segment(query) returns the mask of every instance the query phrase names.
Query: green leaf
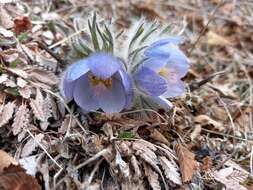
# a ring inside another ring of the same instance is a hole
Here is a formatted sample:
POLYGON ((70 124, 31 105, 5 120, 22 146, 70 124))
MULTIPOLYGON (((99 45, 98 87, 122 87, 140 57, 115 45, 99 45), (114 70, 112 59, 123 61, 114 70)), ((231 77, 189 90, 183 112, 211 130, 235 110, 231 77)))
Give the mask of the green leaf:
POLYGON ((6 91, 6 92, 14 96, 18 96, 21 94, 17 91, 19 90, 15 87, 11 88, 7 88, 6 91))
POLYGON ((16 58, 15 60, 10 63, 10 67, 12 68, 16 68, 16 66, 22 62, 19 58, 16 58))
POLYGON ((99 49, 99 44, 97 36, 96 20, 96 13, 94 13, 92 22, 92 26, 89 20, 88 23, 88 24, 92 39, 94 48, 95 50, 99 50, 100 48, 99 49))
POLYGON ((129 45, 129 50, 133 44, 138 38, 139 36, 140 38, 140 36, 144 31, 144 26, 143 28, 144 23, 142 23, 137 30, 137 31, 133 37, 129 45))
POLYGON ((118 138, 123 139, 132 139, 136 136, 132 133, 134 132, 128 131, 124 131, 120 133, 119 132, 118 138))
POLYGON ((25 32, 20 34, 19 34, 17 38, 19 42, 22 42, 20 43, 25 42, 27 41, 29 37, 27 32, 25 32))

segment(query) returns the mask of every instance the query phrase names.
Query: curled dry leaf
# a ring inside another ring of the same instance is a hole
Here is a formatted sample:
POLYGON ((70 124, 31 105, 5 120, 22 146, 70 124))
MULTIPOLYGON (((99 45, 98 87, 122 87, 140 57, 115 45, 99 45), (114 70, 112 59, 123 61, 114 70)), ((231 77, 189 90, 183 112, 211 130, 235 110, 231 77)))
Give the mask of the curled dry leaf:
POLYGON ((10 118, 11 119, 14 112, 14 109, 16 105, 12 102, 9 102, 5 105, 4 106, 1 113, 0 114, 0 127, 1 127, 9 122, 10 118))
POLYGON ((212 119, 209 116, 205 115, 199 115, 194 118, 195 123, 201 124, 202 126, 205 125, 210 125, 215 126, 213 127, 219 131, 224 131, 225 128, 224 128, 223 124, 212 119))
POLYGON ((166 178, 170 180, 174 183, 178 185, 181 185, 182 183, 180 175, 178 166, 175 165, 166 158, 167 157, 162 156, 161 158, 160 156, 160 163, 164 171, 166 178))
POLYGON ((29 190, 27 189, 34 190, 39 190, 41 189, 36 179, 33 177, 25 173, 25 170, 19 166, 11 165, 9 167, 5 168, 3 172, 0 175, 0 189, 7 190, 29 190))
POLYGON ((184 183, 192 180, 193 174, 197 168, 197 162, 195 160, 195 155, 182 145, 181 144, 177 144, 176 147, 176 152, 178 157, 178 161, 180 166, 181 176, 182 174, 182 180, 184 183))
POLYGON ((38 143, 42 143, 41 142, 44 137, 44 134, 37 134, 39 135, 35 135, 34 139, 32 138, 30 138, 24 146, 21 154, 21 157, 25 157, 30 155, 39 145, 38 143))
POLYGON ((29 30, 29 28, 30 30, 32 25, 30 19, 26 16, 18 16, 20 17, 16 17, 14 20, 14 30, 17 35, 23 32, 25 32, 29 30))

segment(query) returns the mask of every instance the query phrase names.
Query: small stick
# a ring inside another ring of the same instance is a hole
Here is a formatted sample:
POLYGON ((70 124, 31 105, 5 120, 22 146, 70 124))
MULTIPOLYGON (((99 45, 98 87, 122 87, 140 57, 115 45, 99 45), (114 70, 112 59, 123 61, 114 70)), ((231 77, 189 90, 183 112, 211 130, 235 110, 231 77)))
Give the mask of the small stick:
POLYGON ((196 82, 197 81, 192 82, 189 86, 189 88, 191 92, 199 88, 205 84, 211 81, 214 77, 218 75, 222 75, 226 73, 226 71, 221 71, 216 73, 215 73, 211 75, 210 75, 204 79, 200 80, 202 81, 196 82))

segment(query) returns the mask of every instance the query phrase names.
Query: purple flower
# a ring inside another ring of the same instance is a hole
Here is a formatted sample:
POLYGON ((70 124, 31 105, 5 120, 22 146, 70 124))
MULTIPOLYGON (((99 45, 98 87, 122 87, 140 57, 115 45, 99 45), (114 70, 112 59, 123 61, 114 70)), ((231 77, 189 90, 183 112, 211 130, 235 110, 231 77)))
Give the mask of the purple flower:
POLYGON ((170 98, 182 95, 185 90, 184 82, 180 79, 185 76, 189 68, 189 62, 187 58, 183 52, 179 49, 177 45, 183 41, 178 37, 171 37, 166 39, 160 40, 150 45, 144 52, 145 60, 137 71, 134 76, 137 88, 143 93, 151 97, 155 101, 164 107, 166 105, 171 107, 171 103, 165 98, 170 98))
POLYGON ((121 65, 121 60, 115 57, 110 54, 102 52, 92 54, 88 57, 84 59, 80 60, 73 64, 67 69, 63 78, 63 85, 62 92, 65 98, 65 99, 69 100, 73 99, 84 111, 95 111, 101 108, 104 112, 109 113, 119 112, 125 108, 129 107, 132 101, 133 95, 132 87, 132 83, 128 75, 121 65))

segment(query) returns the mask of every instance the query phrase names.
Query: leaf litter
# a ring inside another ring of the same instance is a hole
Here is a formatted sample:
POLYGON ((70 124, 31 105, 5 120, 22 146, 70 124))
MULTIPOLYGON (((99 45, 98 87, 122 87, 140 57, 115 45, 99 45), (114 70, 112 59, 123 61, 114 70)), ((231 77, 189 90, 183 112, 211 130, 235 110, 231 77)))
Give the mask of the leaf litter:
MULTIPOLYGON (((31 164, 34 174, 42 176, 38 183, 35 178, 27 177, 23 169, 13 166, 1 174, 0 178, 14 177, 17 183, 6 184, 6 189, 11 188, 22 179, 34 182, 34 188, 57 189, 112 189, 116 188, 129 189, 185 189, 195 187, 199 189, 216 189, 222 186, 228 189, 249 189, 253 186, 252 175, 253 104, 252 89, 252 20, 253 6, 251 2, 237 1, 195 1, 191 3, 185 0, 173 1, 160 0, 155 3, 147 0, 119 1, 84 1, 65 1, 61 3, 43 1, 43 6, 37 2, 25 1, 21 3, 0 3, 0 141, 1 147, 24 164, 24 159, 31 164), (112 117, 95 113, 85 115, 70 103, 66 105, 59 96, 58 84, 66 63, 71 63, 81 56, 83 48, 82 43, 71 44, 72 37, 85 37, 85 29, 81 28, 84 16, 93 11, 98 11, 102 19, 114 17, 119 29, 127 29, 136 17, 143 15, 150 19, 156 19, 169 24, 170 33, 181 33, 186 40, 182 47, 186 52, 190 52, 191 70, 184 80, 188 83, 192 90, 187 92, 185 96, 174 100, 175 108, 171 111, 158 110, 143 117, 144 110, 135 113, 121 114, 112 117), (211 16, 216 6, 220 8, 211 16), (194 44, 199 37, 198 43, 194 44), (210 24, 206 25, 211 20, 210 24)), ((10 162, 0 162, 0 168, 7 167, 2 164, 10 162)))

